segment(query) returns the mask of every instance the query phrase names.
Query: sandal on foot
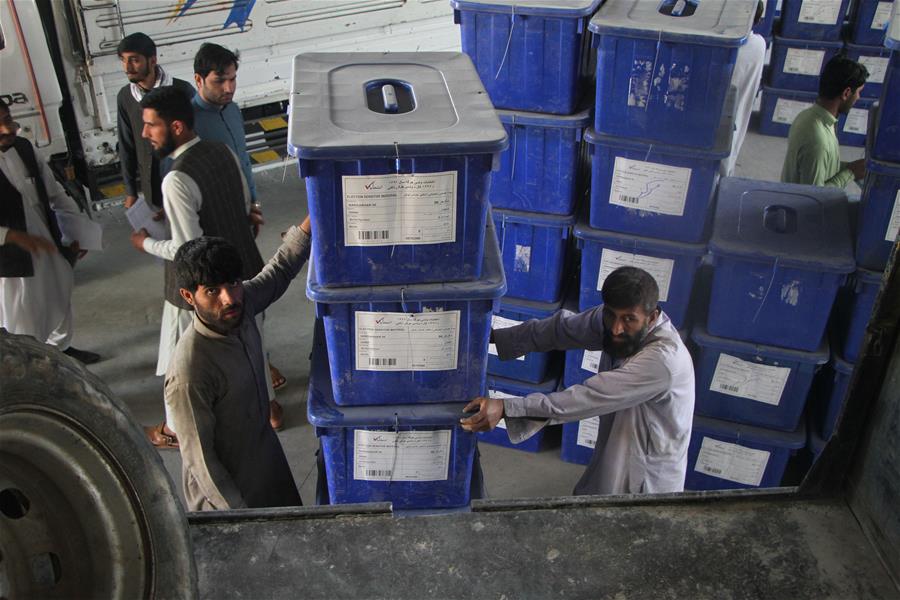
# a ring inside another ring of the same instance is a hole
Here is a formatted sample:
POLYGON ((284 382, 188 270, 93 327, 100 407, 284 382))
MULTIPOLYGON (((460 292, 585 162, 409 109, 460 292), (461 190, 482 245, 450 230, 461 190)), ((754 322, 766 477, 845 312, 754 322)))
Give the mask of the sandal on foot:
POLYGON ((272 384, 273 390, 277 390, 284 386, 287 382, 286 378, 282 374, 279 369, 271 365, 269 367, 270 372, 270 376, 272 384))

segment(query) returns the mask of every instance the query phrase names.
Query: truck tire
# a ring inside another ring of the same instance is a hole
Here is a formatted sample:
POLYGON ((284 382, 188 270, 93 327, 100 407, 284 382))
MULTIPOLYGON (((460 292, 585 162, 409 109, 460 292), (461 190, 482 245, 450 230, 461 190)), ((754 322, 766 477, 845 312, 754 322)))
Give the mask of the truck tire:
POLYGON ((64 354, 29 337, 13 335, 0 328, 0 598, 197 598, 197 577, 185 512, 156 450, 149 444, 128 409, 113 397, 105 383, 64 354))

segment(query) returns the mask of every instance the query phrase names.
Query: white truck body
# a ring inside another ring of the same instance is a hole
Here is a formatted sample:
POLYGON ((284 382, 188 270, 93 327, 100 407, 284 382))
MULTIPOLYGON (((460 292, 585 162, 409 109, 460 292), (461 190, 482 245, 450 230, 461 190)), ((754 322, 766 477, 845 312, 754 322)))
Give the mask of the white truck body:
POLYGON ((71 98, 85 162, 91 168, 116 164, 116 94, 126 81, 115 49, 124 34, 146 32, 156 42, 159 62, 174 76, 193 81, 193 56, 203 41, 215 42, 241 53, 235 101, 244 108, 288 100, 294 54, 311 51, 435 51, 460 50, 459 32, 453 21, 453 12, 447 0, 1 0, 0 5, 0 29, 4 42, 0 51, 0 92, 12 105, 13 115, 22 126, 22 134, 32 139, 45 156, 66 152, 63 125, 58 115, 66 87, 71 98), (48 39, 38 7, 39 2, 50 2, 65 80, 60 83, 54 71, 48 39), (31 69, 24 57, 23 44, 31 57, 31 69), (17 35, 16 15, 23 35, 17 35))

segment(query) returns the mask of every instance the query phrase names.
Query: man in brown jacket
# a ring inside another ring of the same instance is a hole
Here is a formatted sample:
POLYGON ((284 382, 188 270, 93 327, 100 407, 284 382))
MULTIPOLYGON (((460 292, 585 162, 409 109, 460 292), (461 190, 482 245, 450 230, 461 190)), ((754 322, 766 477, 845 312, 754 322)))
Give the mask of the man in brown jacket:
POLYGON ((293 227, 285 234, 283 243, 259 274, 247 281, 241 281, 242 261, 237 249, 222 238, 201 237, 187 242, 180 247, 174 259, 176 279, 181 297, 193 307, 192 325, 179 341, 165 377, 165 399, 167 412, 180 441, 183 483, 189 510, 215 510, 298 505, 302 503, 278 437, 269 422, 269 404, 266 380, 268 373, 255 315, 264 310, 282 295, 308 259, 310 244, 310 227, 308 216, 299 227, 293 227))

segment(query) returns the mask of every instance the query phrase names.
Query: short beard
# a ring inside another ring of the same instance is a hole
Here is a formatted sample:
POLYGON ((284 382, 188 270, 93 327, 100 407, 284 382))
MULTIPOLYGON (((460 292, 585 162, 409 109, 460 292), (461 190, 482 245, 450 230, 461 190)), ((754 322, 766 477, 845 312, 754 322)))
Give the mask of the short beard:
POLYGON ((159 158, 164 158, 170 155, 177 147, 175 140, 170 131, 166 133, 167 135, 166 139, 162 146, 157 149, 153 149, 153 154, 159 158))
POLYGON ((650 325, 649 323, 638 332, 632 336, 626 336, 627 340, 621 344, 616 343, 612 334, 608 329, 603 331, 603 351, 607 353, 614 359, 623 359, 631 356, 637 353, 643 340, 649 331, 650 325))

